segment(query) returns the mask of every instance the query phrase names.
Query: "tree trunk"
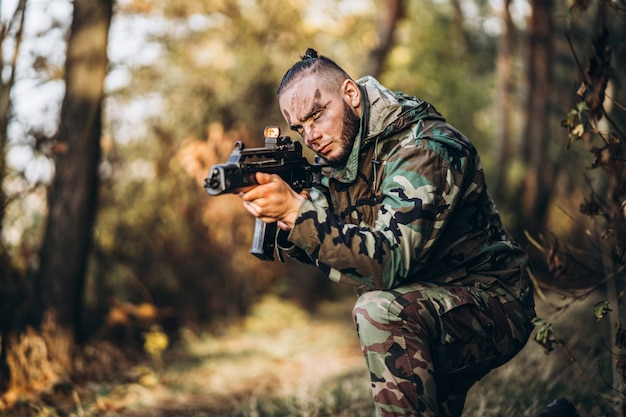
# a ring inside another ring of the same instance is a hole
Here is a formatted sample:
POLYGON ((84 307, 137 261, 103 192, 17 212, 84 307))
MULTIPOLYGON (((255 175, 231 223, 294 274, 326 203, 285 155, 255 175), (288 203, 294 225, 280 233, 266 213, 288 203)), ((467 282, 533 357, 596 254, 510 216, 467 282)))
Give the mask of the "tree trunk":
MULTIPOLYGON (((2 233, 5 211, 8 201, 2 185, 7 174, 6 163, 8 126, 12 107, 11 92, 15 79, 15 69, 22 42, 22 38, 26 6, 26 0, 20 0, 17 5, 13 16, 7 26, 0 27, 0 58, 4 59, 4 51, 2 47, 9 36, 13 36, 14 47, 9 66, 5 66, 9 76, 0 77, 0 236, 2 233)), ((23 282, 13 270, 5 247, 0 240, 0 393, 7 388, 10 372, 7 362, 7 351, 11 334, 15 329, 16 322, 19 321, 20 304, 25 297, 20 286, 23 282)))
POLYGON ((403 15, 402 0, 386 0, 386 7, 383 9, 386 11, 379 22, 378 29, 378 36, 380 41, 377 47, 369 53, 368 59, 365 65, 365 74, 378 78, 382 72, 384 62, 393 44, 393 38, 397 21, 403 15))
MULTIPOLYGON (((22 41, 22 36, 25 17, 26 0, 19 0, 14 14, 8 25, 0 28, 0 58, 4 61, 4 50, 2 47, 7 36, 10 36, 9 32, 15 31, 14 40, 15 45, 8 69, 9 76, 5 79, 5 77, 0 77, 0 235, 2 234, 3 224, 6 206, 8 202, 2 185, 6 176, 7 132, 12 104, 11 93, 15 79, 15 71, 17 59, 22 41)), ((8 277, 8 258, 2 242, 0 242, 0 279, 8 277)))
POLYGON ((514 139, 513 134, 515 130, 513 124, 513 118, 514 104, 516 100, 515 88, 516 82, 514 71, 514 60, 517 48, 516 37, 516 29, 510 11, 511 0, 506 0, 503 6, 502 17, 504 24, 504 33, 499 37, 496 61, 495 133, 494 150, 496 163, 494 169, 493 181, 494 195, 498 198, 504 200, 507 196, 508 185, 507 180, 507 168, 512 163, 514 139))
MULTIPOLYGON (((15 80, 15 69, 22 41, 22 36, 25 17, 26 0, 19 0, 14 14, 8 25, 0 28, 0 58, 4 59, 4 50, 2 46, 10 31, 15 31, 14 39, 15 45, 8 69, 9 76, 5 79, 5 77, 0 77, 0 184, 2 184, 6 175, 6 171, 5 158, 6 160, 7 131, 12 104, 11 98, 10 94, 15 80)), ((2 230, 2 222, 4 218, 4 213, 6 205, 6 196, 2 187, 0 187, 0 234, 2 230)), ((4 255, 4 253, 0 242, 0 255, 4 255)))
POLYGON ((452 12, 452 16, 453 26, 456 30, 456 34, 457 38, 455 39, 464 51, 472 51, 472 45, 471 39, 468 33, 464 28, 465 16, 461 4, 461 0, 451 0, 452 12))
POLYGON ((532 0, 532 13, 529 24, 529 30, 527 42, 526 93, 525 115, 526 119, 521 146, 521 157, 527 168, 521 204, 522 215, 524 220, 524 226, 531 234, 536 235, 541 231, 546 215, 549 198, 549 189, 551 182, 552 171, 548 165, 548 152, 547 148, 549 134, 548 123, 552 61, 552 41, 551 37, 553 0, 532 0))
POLYGON ((49 193, 49 214, 44 243, 40 257, 40 271, 37 291, 42 309, 42 333, 47 343, 48 355, 62 376, 70 365, 70 354, 78 336, 85 272, 91 242, 97 202, 98 180, 97 170, 101 152, 100 146, 103 87, 108 65, 107 52, 108 31, 112 15, 113 0, 75 0, 73 20, 68 45, 65 76, 66 92, 62 106, 57 140, 56 173, 53 185, 49 193))

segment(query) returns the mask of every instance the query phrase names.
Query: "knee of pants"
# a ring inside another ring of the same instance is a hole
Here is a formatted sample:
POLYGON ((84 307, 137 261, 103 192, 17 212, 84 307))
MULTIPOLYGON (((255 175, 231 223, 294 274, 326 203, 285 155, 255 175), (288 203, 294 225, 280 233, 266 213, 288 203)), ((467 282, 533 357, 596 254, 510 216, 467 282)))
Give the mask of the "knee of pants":
POLYGON ((394 299, 387 295, 387 292, 381 291, 369 291, 359 296, 353 308, 352 316, 361 345, 365 350, 365 347, 385 343, 389 339, 390 331, 389 308, 394 299))
POLYGON ((357 326, 361 323, 371 321, 377 323, 385 324, 388 323, 389 309, 390 304, 393 302, 393 298, 387 296, 387 292, 376 290, 378 291, 369 291, 360 295, 357 300, 353 308, 352 315, 353 320, 357 326))
MULTIPOLYGON (((391 329, 402 327, 406 320, 403 313, 404 307, 402 302, 397 301, 403 295, 392 291, 382 291, 378 290, 364 293, 357 300, 353 309, 352 316, 362 345, 368 345, 376 343, 384 343, 389 340, 391 333, 395 333, 391 329)), ((421 327, 417 324, 422 322, 421 317, 411 317, 412 327, 421 327)), ((416 309, 419 311, 423 309, 416 309)))

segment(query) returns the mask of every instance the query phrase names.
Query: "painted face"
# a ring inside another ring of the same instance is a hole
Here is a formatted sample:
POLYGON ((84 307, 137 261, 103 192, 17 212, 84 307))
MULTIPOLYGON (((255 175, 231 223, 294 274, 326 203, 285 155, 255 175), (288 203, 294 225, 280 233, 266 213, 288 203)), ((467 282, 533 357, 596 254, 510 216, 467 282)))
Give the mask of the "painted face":
POLYGON ((318 82, 314 76, 305 76, 293 82, 280 96, 279 103, 281 111, 285 119, 292 129, 300 134, 306 146, 328 162, 332 167, 342 167, 346 162, 359 129, 360 119, 354 108, 344 99, 340 90, 331 91, 322 84, 318 82))

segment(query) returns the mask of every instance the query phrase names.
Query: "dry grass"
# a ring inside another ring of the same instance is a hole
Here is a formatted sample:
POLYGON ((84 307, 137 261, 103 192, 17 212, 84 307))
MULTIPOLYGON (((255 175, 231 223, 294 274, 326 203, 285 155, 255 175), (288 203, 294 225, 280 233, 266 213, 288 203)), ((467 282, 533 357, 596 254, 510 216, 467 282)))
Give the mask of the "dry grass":
MULTIPOLYGON (((130 368, 126 373, 127 379, 74 386, 48 396, 47 402, 30 400, 21 402, 10 412, 0 412, 0 416, 62 416, 187 417, 230 416, 245 417, 280 416, 320 417, 325 416, 350 417, 373 416, 373 405, 370 397, 368 376, 350 318, 353 299, 322 305, 316 314, 310 315, 293 305, 269 296, 255 311, 245 325, 229 329, 220 337, 183 331, 182 340, 164 354, 162 366, 155 363, 130 368)), ((545 306, 539 303, 539 313, 547 319, 553 319, 555 330, 571 349, 584 373, 580 374, 559 349, 546 356, 537 343, 529 343, 522 353, 504 366, 495 370, 473 387, 468 398, 465 415, 479 417, 535 416, 539 410, 554 399, 563 396, 575 403, 582 417, 601 415, 595 395, 597 388, 609 393, 601 376, 609 374, 605 368, 609 359, 602 337, 597 336, 605 326, 594 322, 591 307, 593 299, 575 306, 562 316, 554 318, 545 306)))
POLYGON ((598 392, 611 393, 605 381, 611 380, 609 365, 608 336, 606 323, 596 323, 593 314, 593 305, 598 297, 590 297, 587 301, 574 303, 565 313, 557 315, 544 303, 538 300, 537 309, 538 315, 551 321, 556 334, 570 351, 575 363, 572 362, 563 348, 557 345, 552 353, 546 354, 538 344, 532 341, 510 362, 493 371, 471 389, 464 413, 469 416, 536 416, 539 411, 556 398, 565 397, 575 405, 581 417, 605 415, 599 409, 598 392))

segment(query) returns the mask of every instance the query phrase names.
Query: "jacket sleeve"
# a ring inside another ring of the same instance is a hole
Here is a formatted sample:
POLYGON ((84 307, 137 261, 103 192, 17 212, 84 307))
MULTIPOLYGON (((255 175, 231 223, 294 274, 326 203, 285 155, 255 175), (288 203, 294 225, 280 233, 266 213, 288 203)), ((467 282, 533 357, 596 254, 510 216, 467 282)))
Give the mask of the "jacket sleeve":
MULTIPOLYGON (((287 256, 301 263, 308 264, 316 264, 303 249, 297 246, 289 240, 289 232, 278 229, 276 244, 277 253, 280 261, 284 263, 284 256, 287 256)), ((321 210, 328 210, 330 206, 327 196, 326 188, 323 190, 317 187, 313 187, 309 191, 310 200, 321 210)))
POLYGON ((342 218, 311 201, 304 201, 288 240, 303 249, 319 268, 332 280, 355 286, 360 289, 391 289, 408 281, 429 280, 425 269, 434 244, 440 236, 460 196, 463 179, 459 163, 453 170, 446 148, 433 146, 429 141, 416 141, 415 144, 401 146, 384 164, 385 174, 381 187, 383 199, 377 215, 376 224, 372 227, 362 227, 344 222, 342 218))

